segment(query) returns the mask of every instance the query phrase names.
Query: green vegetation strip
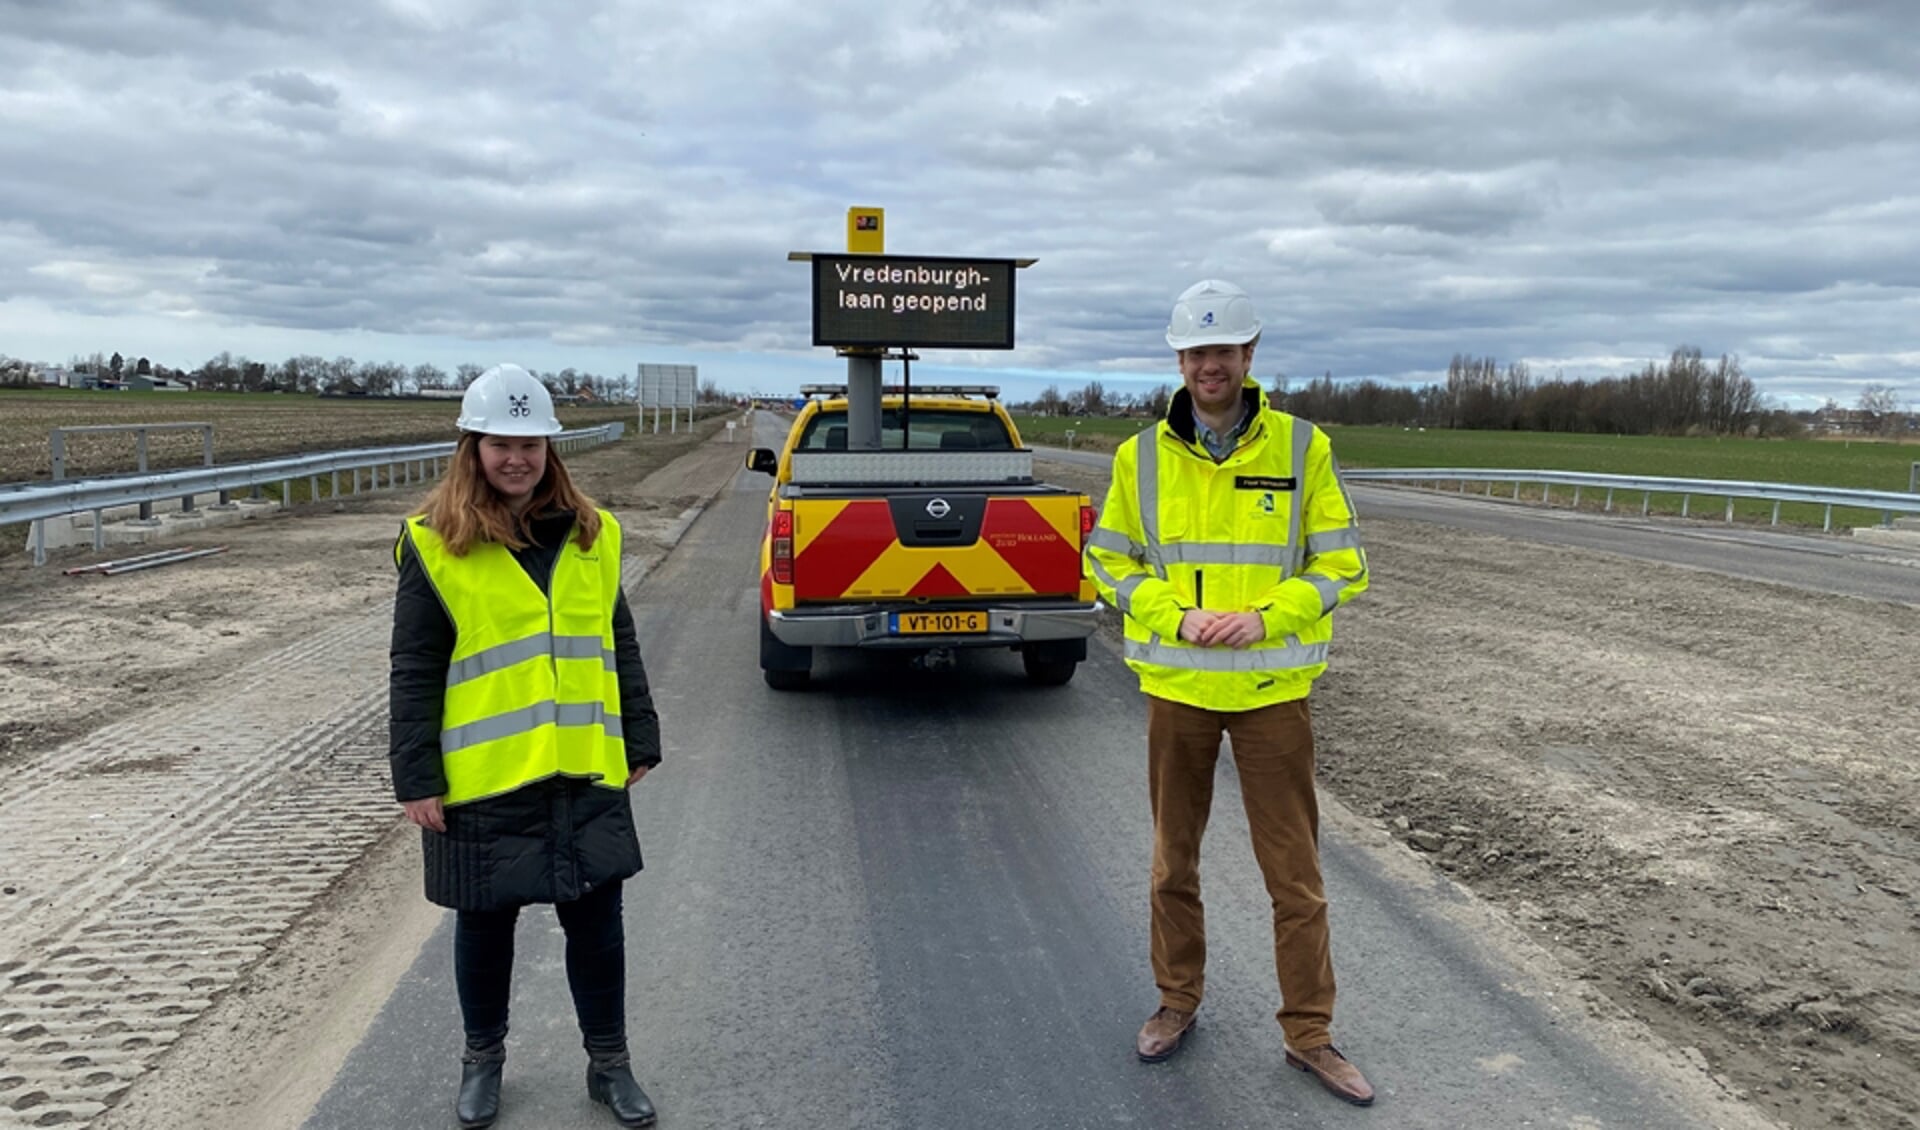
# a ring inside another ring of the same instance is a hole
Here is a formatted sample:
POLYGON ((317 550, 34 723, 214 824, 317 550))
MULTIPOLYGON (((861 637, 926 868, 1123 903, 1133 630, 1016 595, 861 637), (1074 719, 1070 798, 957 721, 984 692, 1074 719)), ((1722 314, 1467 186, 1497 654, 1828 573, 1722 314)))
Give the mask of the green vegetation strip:
MULTIPOLYGON (((1906 491, 1913 463, 1920 462, 1920 445, 1843 439, 1777 440, 1700 437, 1634 437, 1575 434, 1336 426, 1327 428, 1342 466, 1352 468, 1432 467, 1555 470, 1666 477, 1788 483, 1889 491, 1906 491)), ((1037 417, 1015 416, 1024 439, 1031 443, 1065 445, 1065 431, 1075 431, 1074 447, 1110 450, 1151 423, 1137 418, 1037 417)), ((1779 515, 1782 523, 1821 526, 1825 508, 1808 504, 1784 504, 1779 515)), ((1690 517, 1724 519, 1726 499, 1697 495, 1684 505, 1690 517)), ((1735 521, 1771 522, 1774 507, 1768 502, 1736 501, 1735 521)), ((1874 524, 1882 519, 1879 511, 1835 509, 1834 528, 1874 524)), ((1649 512, 1680 515, 1684 504, 1680 496, 1655 494, 1649 512)), ((1642 503, 1639 492, 1615 492, 1614 510, 1638 513, 1642 503)), ((1588 488, 1579 495, 1582 509, 1601 509, 1607 492, 1588 488)), ((1571 506, 1573 488, 1556 487, 1550 492, 1553 505, 1571 506)), ((1536 484, 1522 489, 1522 500, 1540 501, 1542 490, 1536 484)), ((1496 497, 1512 497, 1512 485, 1494 484, 1496 497)), ((1468 493, 1486 493, 1486 485, 1469 484, 1468 493)))

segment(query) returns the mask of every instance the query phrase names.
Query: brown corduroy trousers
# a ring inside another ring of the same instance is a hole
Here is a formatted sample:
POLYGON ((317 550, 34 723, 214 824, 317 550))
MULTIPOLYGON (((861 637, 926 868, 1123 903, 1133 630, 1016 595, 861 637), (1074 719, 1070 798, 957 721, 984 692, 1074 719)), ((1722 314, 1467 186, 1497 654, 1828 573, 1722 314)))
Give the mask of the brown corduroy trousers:
POLYGON ((1206 941, 1198 865, 1202 838, 1208 821, 1222 733, 1230 737, 1255 855, 1271 899, 1276 966, 1283 1004, 1277 1015, 1289 1046, 1301 1051, 1327 1044, 1335 995, 1326 907, 1317 849, 1318 820, 1310 707, 1305 699, 1239 712, 1211 711, 1148 696, 1150 792, 1155 832, 1151 898, 1151 960, 1163 1007, 1196 1011, 1203 996, 1206 941))

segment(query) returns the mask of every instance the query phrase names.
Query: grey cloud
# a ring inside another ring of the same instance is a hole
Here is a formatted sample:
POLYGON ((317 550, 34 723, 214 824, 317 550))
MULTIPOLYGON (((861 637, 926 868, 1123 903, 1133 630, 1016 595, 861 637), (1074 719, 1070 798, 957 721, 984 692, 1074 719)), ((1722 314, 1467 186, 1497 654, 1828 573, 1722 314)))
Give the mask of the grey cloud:
POLYGON ((1318 212, 1331 223, 1347 226, 1402 226, 1449 235, 1474 235, 1506 232, 1520 222, 1543 214, 1550 189, 1523 183, 1502 184, 1451 175, 1401 176, 1376 175, 1338 178, 1322 184, 1314 194, 1318 212))
POLYGON ((70 311, 186 301, 216 324, 787 352, 810 357, 805 269, 783 261, 787 250, 838 247, 847 204, 885 204, 895 252, 1038 256, 1020 283, 1020 350, 965 361, 1164 378, 1166 305, 1191 280, 1219 274, 1251 288, 1267 320, 1261 370, 1413 378, 1460 350, 1536 358, 1655 357, 1686 341, 1788 382, 1841 355, 1905 373, 1920 233, 1920 70, 1906 6, 1598 1, 1566 14, 1535 3, 1459 0, 1442 10, 1383 3, 1217 3, 1200 22, 1130 3, 740 5, 659 12, 577 0, 536 8, 511 3, 306 5, 172 0, 134 6, 12 4, 0 33, 0 215, 25 266, 18 288, 70 311), (7 117, 8 99, 26 96, 37 112, 7 117))
POLYGON ((340 93, 338 88, 297 72, 276 72, 271 74, 253 76, 248 81, 253 88, 295 106, 307 105, 330 108, 338 103, 340 93))

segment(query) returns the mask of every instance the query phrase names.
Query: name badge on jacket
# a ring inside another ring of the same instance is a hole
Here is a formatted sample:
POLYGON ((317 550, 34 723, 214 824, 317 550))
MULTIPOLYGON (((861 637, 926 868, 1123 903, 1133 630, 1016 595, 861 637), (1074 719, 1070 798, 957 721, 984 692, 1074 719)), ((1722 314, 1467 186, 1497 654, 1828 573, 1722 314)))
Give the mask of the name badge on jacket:
POLYGON ((1243 476, 1235 476, 1235 489, 1240 490, 1279 491, 1292 491, 1296 489, 1297 481, 1295 477, 1243 476))

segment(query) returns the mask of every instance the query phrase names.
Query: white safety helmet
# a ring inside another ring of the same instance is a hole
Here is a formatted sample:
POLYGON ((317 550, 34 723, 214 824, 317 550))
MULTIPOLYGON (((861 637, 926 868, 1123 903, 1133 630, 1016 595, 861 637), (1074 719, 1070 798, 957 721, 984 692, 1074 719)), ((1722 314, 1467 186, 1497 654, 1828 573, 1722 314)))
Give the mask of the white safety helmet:
POLYGON ((1251 300, 1243 289, 1225 281, 1210 279, 1195 284, 1182 293, 1174 305, 1166 335, 1169 345, 1178 350, 1214 345, 1243 345, 1254 341, 1261 333, 1261 324, 1255 313, 1251 300))
POLYGON ((563 430, 556 416, 551 395, 542 382, 519 365, 501 364, 486 369, 465 391, 456 425, 461 431, 502 436, 553 436, 563 430))

